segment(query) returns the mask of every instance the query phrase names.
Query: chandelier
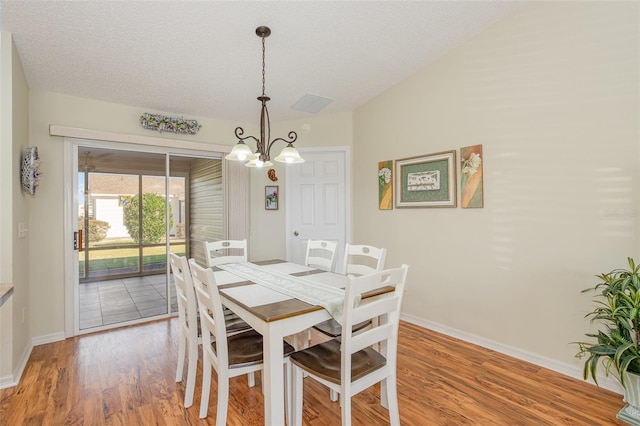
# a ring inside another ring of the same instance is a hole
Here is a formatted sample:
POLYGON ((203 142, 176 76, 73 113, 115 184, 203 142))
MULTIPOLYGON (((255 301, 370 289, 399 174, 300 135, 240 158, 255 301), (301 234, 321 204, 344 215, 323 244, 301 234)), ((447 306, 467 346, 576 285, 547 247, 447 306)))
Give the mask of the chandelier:
POLYGON ((248 161, 244 166, 251 167, 268 167, 274 165, 270 160, 270 152, 274 143, 278 141, 284 141, 287 145, 274 160, 279 162, 288 163, 300 163, 305 162, 293 145, 297 138, 297 133, 291 130, 288 134, 287 139, 281 138, 276 138, 270 141, 270 122, 268 109, 266 104, 270 99, 265 93, 265 38, 271 34, 271 29, 265 26, 261 26, 256 29, 256 33, 262 40, 262 94, 256 99, 261 102, 260 127, 260 137, 250 136, 244 136, 244 131, 242 127, 235 128, 235 135, 238 141, 229 154, 225 156, 225 159, 239 161, 248 161), (255 153, 243 142, 248 139, 253 139, 257 145, 257 149, 255 153))

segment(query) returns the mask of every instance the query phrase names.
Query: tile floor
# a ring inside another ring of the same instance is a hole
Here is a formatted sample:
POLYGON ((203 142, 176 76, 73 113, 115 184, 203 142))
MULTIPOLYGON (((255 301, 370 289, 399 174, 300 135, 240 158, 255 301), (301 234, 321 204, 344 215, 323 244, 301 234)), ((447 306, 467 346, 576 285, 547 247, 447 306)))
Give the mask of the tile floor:
MULTIPOLYGON (((165 314, 167 307, 167 295, 165 283, 167 277, 163 274, 138 277, 86 283, 81 283, 79 290, 79 326, 81 330, 165 314)), ((177 312, 177 305, 174 286, 172 281, 169 286, 172 312, 177 312)))

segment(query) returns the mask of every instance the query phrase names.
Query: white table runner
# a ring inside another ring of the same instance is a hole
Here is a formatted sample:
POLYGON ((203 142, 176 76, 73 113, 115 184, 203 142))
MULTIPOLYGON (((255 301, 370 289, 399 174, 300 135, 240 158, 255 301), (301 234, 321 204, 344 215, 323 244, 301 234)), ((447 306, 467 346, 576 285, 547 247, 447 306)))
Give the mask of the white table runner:
POLYGON ((283 273, 284 274, 290 274, 310 271, 314 269, 314 268, 289 262, 278 263, 259 266, 266 270, 283 273))
POLYGON ((344 300, 344 290, 333 286, 320 283, 310 280, 306 277, 295 277, 272 270, 266 269, 265 267, 246 262, 247 263, 237 263, 218 265, 219 268, 232 273, 276 291, 311 304, 321 306, 326 309, 335 320, 341 323, 344 300))
POLYGON ((238 300, 242 300, 242 303, 249 307, 259 306, 291 299, 291 297, 280 292, 272 291, 267 287, 256 284, 252 285, 247 285, 230 288, 224 290, 227 295, 238 300))

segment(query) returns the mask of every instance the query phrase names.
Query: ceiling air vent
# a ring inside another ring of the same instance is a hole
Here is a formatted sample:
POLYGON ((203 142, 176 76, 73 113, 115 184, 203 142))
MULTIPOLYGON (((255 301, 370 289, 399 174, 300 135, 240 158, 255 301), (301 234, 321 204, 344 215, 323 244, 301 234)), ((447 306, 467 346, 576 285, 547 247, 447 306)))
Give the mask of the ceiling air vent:
POLYGON ((317 113, 334 100, 322 97, 308 94, 304 94, 295 104, 291 106, 291 109, 297 110, 310 113, 317 113))

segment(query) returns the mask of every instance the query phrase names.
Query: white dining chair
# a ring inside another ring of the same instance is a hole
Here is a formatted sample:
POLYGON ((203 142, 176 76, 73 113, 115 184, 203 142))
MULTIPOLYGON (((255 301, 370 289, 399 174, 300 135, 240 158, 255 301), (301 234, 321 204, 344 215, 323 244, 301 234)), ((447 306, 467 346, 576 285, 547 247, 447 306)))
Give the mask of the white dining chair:
POLYGON ((343 426, 351 424, 351 397, 379 382, 381 383, 381 402, 386 400, 391 425, 400 425, 396 379, 398 333, 401 303, 406 281, 408 266, 403 264, 400 268, 390 269, 359 277, 350 278, 346 289, 341 336, 297 352, 290 356, 293 367, 292 385, 293 389, 293 425, 302 425, 303 385, 304 373, 341 395, 341 418, 343 426), (373 327, 355 334, 352 330, 353 325, 365 321, 380 317, 380 321, 375 323, 373 327), (394 288, 391 292, 365 299, 356 307, 356 301, 365 293, 381 290, 389 287, 394 288), (376 351, 371 347, 380 344, 381 351, 376 351))
POLYGON ((221 240, 208 242, 204 242, 205 250, 205 257, 207 261, 207 267, 213 267, 222 264, 247 262, 248 258, 247 239, 241 240, 221 240))
MULTIPOLYGON (((182 382, 185 359, 187 360, 187 380, 185 386, 184 406, 188 409, 193 403, 197 365, 199 354, 198 346, 202 343, 202 337, 195 291, 187 258, 170 252, 169 257, 171 270, 176 291, 179 327, 180 327, 178 356, 176 372, 176 382, 182 382)), ((248 330, 250 326, 230 311, 226 310, 230 313, 225 317, 225 325, 227 334, 233 334, 248 330)), ((250 385, 255 381, 254 377, 252 372, 248 378, 250 385)))
MULTIPOLYGON (((344 274, 350 277, 356 277, 371 274, 383 270, 386 256, 386 249, 368 245, 354 245, 346 244, 343 265, 343 270, 344 274)), ((339 337, 342 331, 341 325, 333 319, 330 319, 317 324, 312 328, 332 338, 339 337)), ((372 320, 367 320, 353 325, 352 330, 354 333, 372 325, 372 320)), ((336 401, 338 397, 335 391, 331 391, 330 396, 332 401, 336 401)))
MULTIPOLYGON (((204 339, 212 343, 203 345, 203 377, 200 412, 200 418, 207 418, 211 382, 212 368, 217 372, 217 389, 218 395, 216 419, 216 425, 226 425, 229 394, 229 379, 244 374, 263 370, 263 336, 253 329, 229 336, 225 335, 224 318, 221 300, 212 269, 199 266, 192 258, 189 262, 197 297, 204 339)), ((289 366, 288 356, 296 350, 290 345, 283 341, 283 361, 286 365, 285 372, 285 393, 290 396, 290 388, 287 384, 289 366)), ((288 406, 285 410, 289 421, 290 405, 290 398, 285 398, 288 406)))
MULTIPOLYGON (((309 239, 307 242, 307 246, 304 264, 304 266, 312 267, 334 273, 337 253, 337 242, 325 240, 315 240, 309 239)), ((293 336, 293 341, 297 350, 308 347, 309 342, 311 338, 311 329, 308 329, 293 336)))
MULTIPOLYGON (((367 245, 352 245, 346 244, 343 268, 345 275, 352 277, 367 275, 383 270, 386 256, 386 249, 367 245)), ((330 337, 338 337, 341 333, 341 325, 333 319, 330 319, 314 326, 315 329, 330 337)), ((355 325, 353 331, 356 332, 370 325, 370 321, 366 321, 355 325)))
POLYGON ((304 265, 332 272, 334 272, 335 268, 337 247, 337 242, 322 240, 313 240, 309 239, 307 243, 307 247, 304 265))
MULTIPOLYGON (((248 262, 248 256, 247 239, 241 240, 219 240, 204 243, 205 249, 205 256, 208 267, 215 267, 222 264, 248 262)), ((243 322, 237 315, 225 307, 224 310, 228 325, 236 322, 243 322)), ((250 374, 250 385, 253 380, 253 374, 250 374)))

